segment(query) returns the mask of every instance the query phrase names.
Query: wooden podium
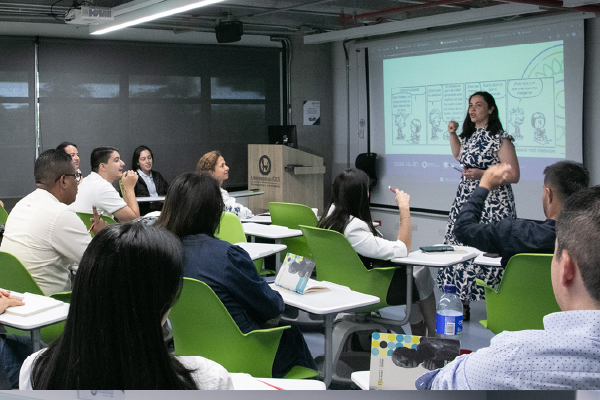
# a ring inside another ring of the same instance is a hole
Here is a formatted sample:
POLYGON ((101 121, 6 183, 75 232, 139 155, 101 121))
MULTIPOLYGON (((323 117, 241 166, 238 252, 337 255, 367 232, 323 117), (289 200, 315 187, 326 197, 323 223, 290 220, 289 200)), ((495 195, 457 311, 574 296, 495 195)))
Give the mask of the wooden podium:
POLYGON ((323 210, 323 176, 325 169, 323 158, 283 145, 252 144, 248 146, 248 189, 258 189, 264 191, 264 195, 248 197, 248 207, 256 214, 269 211, 269 202, 287 202, 304 204, 312 208, 317 208, 320 215, 323 210))

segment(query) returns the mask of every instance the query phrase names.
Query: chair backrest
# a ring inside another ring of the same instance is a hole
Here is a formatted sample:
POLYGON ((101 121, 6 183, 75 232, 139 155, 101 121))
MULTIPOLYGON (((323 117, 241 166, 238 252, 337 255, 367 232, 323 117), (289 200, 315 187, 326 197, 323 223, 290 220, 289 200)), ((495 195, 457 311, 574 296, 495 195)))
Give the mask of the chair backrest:
POLYGON ((561 311, 554 296, 551 279, 551 268, 552 254, 517 254, 510 259, 507 265, 497 293, 490 289, 486 288, 487 327, 494 333, 499 333, 505 330, 512 331, 531 329, 543 329, 543 317, 551 313, 561 311))
MULTIPOLYGON (((93 217, 93 214, 91 213, 76 212, 76 213, 83 222, 85 224, 86 228, 90 233, 93 238, 94 236, 93 232, 90 229, 93 223, 92 221, 93 217)), ((107 216, 102 215, 104 216, 100 217, 106 222, 109 224, 111 224, 115 223, 115 220, 107 216)))
MULTIPOLYGON (((355 291, 380 297, 380 303, 357 311, 370 311, 387 307, 386 295, 396 268, 391 267, 383 268, 366 269, 364 265, 353 248, 344 235, 332 230, 304 226, 300 226, 316 263, 317 280, 323 280, 346 286, 355 291)), ((406 279, 400 287, 406 288, 406 279)), ((406 273, 401 275, 405 277, 406 273)))
POLYGON ((215 237, 233 244, 247 241, 242 225, 238 217, 234 214, 230 212, 223 212, 221 219, 219 228, 217 232, 215 233, 215 237))
POLYGON ((9 290, 13 290, 22 293, 27 292, 40 295, 44 295, 42 291, 34 280, 31 275, 19 260, 11 254, 0 251, 0 287, 9 290))
POLYGON ((171 322, 175 346, 175 354, 186 356, 202 356, 221 364, 227 371, 236 373, 241 372, 248 373, 255 377, 271 377, 273 362, 284 327, 255 331, 243 334, 227 310, 213 290, 203 282, 189 278, 184 278, 183 290, 177 304, 172 308, 169 318, 171 322))
POLYGON ((8 217, 8 214, 4 207, 0 205, 0 225, 5 225, 8 217))
MULTIPOLYGON (((42 341, 47 344, 50 344, 60 336, 64 330, 65 322, 63 321, 43 328, 42 327, 40 336, 42 341)), ((59 292, 51 295, 52 298, 62 301, 66 303, 70 303, 71 299, 71 291, 67 292, 59 292)))
MULTIPOLYGON (((240 221, 238 216, 230 212, 224 212, 221 218, 219 229, 215 234, 215 237, 232 244, 239 243, 243 243, 247 242, 247 239, 243 229, 242 223, 240 221)), ((263 258, 254 260, 254 264, 259 274, 273 272, 268 270, 263 270, 263 258)))
MULTIPOLYGON (((291 229, 299 229, 300 225, 315 227, 318 225, 318 220, 315 214, 311 208, 305 205, 301 204, 277 202, 272 202, 268 204, 271 217, 272 223, 276 225, 285 226, 291 229)), ((282 239, 281 243, 287 246, 287 252, 307 257, 312 259, 312 255, 304 237, 293 237, 295 238, 282 239)))

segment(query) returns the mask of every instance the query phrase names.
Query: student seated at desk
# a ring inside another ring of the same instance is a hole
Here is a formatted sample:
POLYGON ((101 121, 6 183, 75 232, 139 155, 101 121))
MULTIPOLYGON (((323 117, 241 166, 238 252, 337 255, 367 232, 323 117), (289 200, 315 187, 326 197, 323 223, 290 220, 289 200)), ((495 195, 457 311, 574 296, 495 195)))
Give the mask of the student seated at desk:
MULTIPOLYGON (((33 351, 31 339, 27 336, 6 335, 5 330, 0 324, 0 390, 18 389, 19 371, 23 362, 33 351)), ((11 296, 10 291, 6 290, 0 289, 0 315, 9 307, 24 305, 23 301, 17 298, 11 296)))
POLYGON ((169 354, 163 339, 162 327, 172 306, 176 303, 183 284, 182 253, 180 242, 175 236, 165 230, 139 223, 110 225, 95 236, 83 256, 76 276, 70 307, 63 334, 46 349, 35 353, 26 359, 21 370, 19 382, 20 389, 49 389, 72 390, 109 388, 117 390, 210 389, 232 389, 232 383, 226 370, 218 364, 202 357, 175 357, 169 354))
MULTIPOLYGON (((400 225, 396 241, 390 241, 382 238, 381 234, 373 225, 369 205, 369 179, 366 173, 357 169, 347 169, 339 175, 334 180, 331 202, 324 212, 325 217, 318 223, 320 228, 330 229, 344 234, 363 262, 367 269, 392 265, 384 261, 399 257, 406 257, 410 251, 412 236, 409 202, 410 196, 402 191, 396 189, 396 200, 400 213, 400 225)), ((427 327, 430 336, 435 336, 436 305, 433 290, 434 283, 427 267, 415 266, 413 270, 413 275, 420 299, 417 306, 413 304, 410 321, 412 335, 425 336, 427 327)), ((398 269, 393 278, 388 292, 386 302, 391 305, 405 304, 405 295, 398 296, 404 292, 399 280, 404 273, 404 269, 398 269)))
POLYGON ((223 181, 229 178, 229 168, 225 163, 224 159, 219 151, 212 151, 202 156, 197 165, 196 172, 200 173, 204 172, 209 173, 219 182, 220 191, 222 196, 225 207, 225 211, 231 212, 235 214, 240 218, 248 219, 254 216, 251 210, 236 202, 235 198, 229 196, 228 192, 222 188, 223 181))
MULTIPOLYGON (((131 164, 133 169, 141 179, 138 179, 134 188, 135 197, 148 197, 165 196, 169 186, 168 183, 158 171, 152 169, 153 167, 154 156, 150 148, 144 145, 140 145, 134 151, 131 164)), ((140 215, 144 215, 152 211, 160 211, 162 208, 162 202, 153 202, 149 203, 139 203, 140 215)))
MULTIPOLYGON (((245 333, 258 329, 276 326, 280 315, 284 310, 284 303, 280 294, 269 287, 266 281, 260 277, 248 253, 241 248, 213 237, 219 228, 224 205, 219 188, 219 182, 208 174, 186 173, 176 178, 169 189, 158 225, 169 230, 181 238, 184 252, 184 275, 204 282, 211 287, 229 312, 241 331, 245 333)), ((272 374, 275 378, 283 377, 296 365, 316 369, 314 361, 300 331, 294 326, 283 332, 273 365, 272 374)))

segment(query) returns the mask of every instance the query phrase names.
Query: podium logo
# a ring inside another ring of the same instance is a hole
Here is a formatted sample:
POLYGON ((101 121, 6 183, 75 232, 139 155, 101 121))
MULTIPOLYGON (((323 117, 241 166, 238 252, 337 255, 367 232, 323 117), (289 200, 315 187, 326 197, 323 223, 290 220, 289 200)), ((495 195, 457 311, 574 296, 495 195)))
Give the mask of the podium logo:
POLYGON ((271 171, 271 161, 268 156, 264 155, 259 159, 259 170, 262 175, 269 175, 271 171))

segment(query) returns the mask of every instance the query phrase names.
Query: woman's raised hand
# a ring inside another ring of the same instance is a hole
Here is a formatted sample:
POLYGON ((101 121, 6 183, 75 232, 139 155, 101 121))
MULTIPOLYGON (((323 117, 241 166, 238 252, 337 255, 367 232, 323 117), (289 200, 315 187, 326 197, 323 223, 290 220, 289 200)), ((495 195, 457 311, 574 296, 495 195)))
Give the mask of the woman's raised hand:
POLYGON ((459 124, 455 121, 450 121, 448 124, 448 132, 451 134, 456 134, 456 132, 458 128, 459 124))
POLYGON ((403 191, 396 189, 396 203, 400 209, 409 209, 409 205, 410 195, 408 194, 403 191))

